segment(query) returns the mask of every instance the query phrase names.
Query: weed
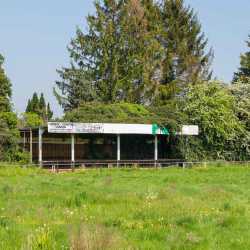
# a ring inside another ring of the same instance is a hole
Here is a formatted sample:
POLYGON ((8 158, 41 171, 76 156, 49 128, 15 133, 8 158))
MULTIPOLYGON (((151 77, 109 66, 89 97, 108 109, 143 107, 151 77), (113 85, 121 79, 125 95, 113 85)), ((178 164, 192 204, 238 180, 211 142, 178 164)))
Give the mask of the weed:
POLYGON ((68 233, 69 231, 69 242, 73 249, 78 250, 93 250, 104 249, 102 250, 109 249, 119 249, 119 247, 121 243, 121 238, 116 235, 114 231, 114 230, 108 228, 102 225, 95 224, 91 225, 87 224, 83 224, 79 227, 74 227, 69 228, 68 233))

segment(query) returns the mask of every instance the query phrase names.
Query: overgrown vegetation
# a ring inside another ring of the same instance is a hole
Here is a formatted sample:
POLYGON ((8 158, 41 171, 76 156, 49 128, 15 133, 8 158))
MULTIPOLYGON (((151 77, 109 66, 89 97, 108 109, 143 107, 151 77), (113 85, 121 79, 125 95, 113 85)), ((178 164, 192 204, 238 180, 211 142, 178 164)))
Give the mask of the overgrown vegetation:
POLYGON ((204 168, 203 164, 193 169, 178 169, 174 167, 166 170, 138 170, 133 168, 104 170, 78 171, 74 173, 55 174, 30 167, 25 170, 21 166, 11 167, 0 167, 0 190, 1 194, 0 219, 0 243, 1 249, 114 249, 230 249, 249 249, 250 245, 248 238, 249 198, 249 181, 250 169, 240 166, 234 166, 226 167, 221 163, 204 168))

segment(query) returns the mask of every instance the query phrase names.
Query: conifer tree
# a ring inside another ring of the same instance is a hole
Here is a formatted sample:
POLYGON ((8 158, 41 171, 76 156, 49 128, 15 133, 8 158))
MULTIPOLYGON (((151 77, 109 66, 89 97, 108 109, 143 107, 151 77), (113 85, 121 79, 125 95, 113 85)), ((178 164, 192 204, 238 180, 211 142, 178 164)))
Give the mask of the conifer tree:
POLYGON ((81 101, 90 102, 91 102, 95 100, 97 101, 101 99, 96 95, 93 87, 92 86, 93 84, 88 74, 82 70, 76 70, 72 64, 72 69, 69 71, 61 71, 60 74, 61 78, 62 76, 63 81, 59 83, 57 82, 58 84, 62 84, 61 87, 62 91, 67 90, 67 92, 65 91, 66 96, 60 96, 56 91, 54 87, 54 94, 59 102, 59 103, 64 109, 64 111, 69 111, 73 109, 78 108, 81 101))
MULTIPOLYGON (((76 33, 76 38, 71 40, 69 49, 70 55, 77 64, 79 68, 89 75, 89 79, 91 79, 91 87, 104 103, 113 103, 123 100, 127 102, 138 103, 145 103, 154 95, 157 85, 157 78, 161 76, 161 70, 162 48, 156 38, 159 31, 157 9, 154 7, 153 0, 103 0, 102 5, 100 0, 94 3, 96 8, 96 14, 87 16, 88 28, 88 34, 84 35, 78 27, 76 33)), ((72 63, 71 69, 65 69, 57 72, 62 76, 69 75, 69 80, 75 73, 75 69, 72 63)), ((65 81, 60 82, 55 82, 64 95, 69 91, 66 87, 65 81)), ((60 104, 63 98, 54 89, 54 93, 60 104)))
POLYGON ((208 53, 206 53, 205 48, 209 39, 205 39, 204 33, 201 33, 201 25, 193 9, 184 6, 184 0, 164 0, 162 11, 162 31, 160 38, 161 43, 165 49, 166 53, 163 65, 163 78, 160 85, 156 101, 156 105, 162 105, 170 103, 175 103, 179 96, 185 92, 189 84, 193 85, 200 79, 210 79, 212 72, 208 71, 213 57, 213 51, 211 47, 208 53))
POLYGON ((48 102, 47 109, 47 118, 50 118, 48 119, 52 118, 53 114, 53 111, 51 111, 50 106, 50 105, 48 102))
POLYGON ((33 109, 33 113, 35 113, 39 115, 40 117, 40 113, 39 109, 40 111, 39 106, 39 101, 36 91, 33 95, 32 99, 33 109))
POLYGON ((44 95, 42 92, 40 98, 39 102, 39 106, 40 110, 46 109, 45 98, 44 100, 44 95))
MULTIPOLYGON (((234 75, 232 82, 235 83, 239 80, 243 82, 243 83, 247 83, 250 81, 246 78, 250 78, 250 51, 248 52, 246 52, 245 55, 241 55, 240 58, 241 59, 240 64, 241 65, 238 69, 238 72, 235 72, 234 75)), ((250 41, 244 41, 246 42, 248 47, 250 48, 250 41)), ((250 35, 248 35, 249 37, 250 39, 250 35)))
POLYGON ((10 101, 12 94, 11 85, 12 87, 12 85, 8 77, 5 75, 4 70, 2 67, 2 66, 4 62, 4 58, 0 53, 0 112, 10 112, 12 109, 10 101))
POLYGON ((46 105, 44 97, 44 95, 42 92, 40 97, 39 104, 39 108, 40 116, 42 117, 46 117, 46 105))
POLYGON ((26 108, 26 113, 33 113, 33 104, 32 100, 29 99, 28 102, 28 104, 26 108))

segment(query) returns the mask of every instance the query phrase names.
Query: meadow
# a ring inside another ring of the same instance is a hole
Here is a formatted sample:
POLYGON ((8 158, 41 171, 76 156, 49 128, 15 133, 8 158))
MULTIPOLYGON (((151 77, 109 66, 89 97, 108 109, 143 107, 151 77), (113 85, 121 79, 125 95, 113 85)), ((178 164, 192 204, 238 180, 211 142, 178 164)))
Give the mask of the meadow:
POLYGON ((249 231, 250 223, 250 169, 242 166, 219 167, 202 165, 195 168, 187 169, 172 168, 161 170, 139 170, 135 168, 89 170, 79 170, 73 173, 54 173, 36 168, 23 169, 19 166, 11 167, 0 167, 0 249, 21 249, 25 250, 38 249, 57 249, 61 250, 70 249, 87 249, 91 250, 100 249, 250 249, 249 231))

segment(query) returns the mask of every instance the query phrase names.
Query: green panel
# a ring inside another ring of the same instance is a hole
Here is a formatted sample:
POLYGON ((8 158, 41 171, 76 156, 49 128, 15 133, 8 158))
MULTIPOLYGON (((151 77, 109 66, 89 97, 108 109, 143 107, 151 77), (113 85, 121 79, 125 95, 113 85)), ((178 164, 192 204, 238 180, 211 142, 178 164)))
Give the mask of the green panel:
POLYGON ((169 132, 168 129, 163 129, 165 130, 160 129, 157 125, 152 125, 152 134, 166 134, 166 135, 170 133, 169 132), (159 132, 160 130, 160 133, 159 132))

